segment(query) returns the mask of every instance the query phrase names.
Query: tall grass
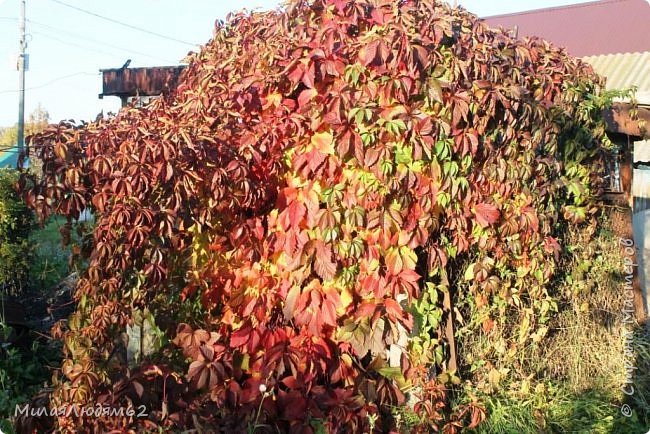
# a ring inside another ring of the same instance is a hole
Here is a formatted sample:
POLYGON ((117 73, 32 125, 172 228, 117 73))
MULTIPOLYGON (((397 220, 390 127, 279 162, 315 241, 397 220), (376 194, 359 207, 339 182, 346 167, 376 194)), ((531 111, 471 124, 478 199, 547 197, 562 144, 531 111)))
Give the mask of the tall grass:
POLYGON ((35 230, 31 233, 29 239, 34 249, 34 255, 33 262, 30 266, 30 284, 34 289, 43 290, 48 290, 60 282, 69 274, 70 270, 68 264, 68 260, 70 256, 70 249, 62 246, 60 229, 65 223, 65 219, 54 217, 48 220, 43 227, 35 230))
POLYGON ((552 316, 548 324, 548 335, 538 343, 529 341, 525 346, 512 345, 512 338, 498 332, 487 335, 478 327, 473 328, 471 322, 459 331, 461 349, 460 353, 472 373, 461 390, 456 391, 456 400, 461 403, 470 394, 476 395, 486 404, 489 419, 473 432, 477 434, 580 433, 645 434, 650 426, 650 343, 643 325, 635 325, 633 344, 635 357, 634 395, 626 396, 621 389, 625 382, 625 354, 623 334, 625 327, 622 314, 624 297, 621 255, 618 240, 609 228, 609 221, 604 217, 597 232, 574 229, 569 231, 560 280, 553 287, 552 294, 558 301, 558 312, 552 316), (625 403, 633 410, 630 417, 624 416, 620 410, 625 403), (498 373, 495 381, 485 382, 489 369, 498 373), (499 346, 505 346, 507 351, 498 351, 499 346))

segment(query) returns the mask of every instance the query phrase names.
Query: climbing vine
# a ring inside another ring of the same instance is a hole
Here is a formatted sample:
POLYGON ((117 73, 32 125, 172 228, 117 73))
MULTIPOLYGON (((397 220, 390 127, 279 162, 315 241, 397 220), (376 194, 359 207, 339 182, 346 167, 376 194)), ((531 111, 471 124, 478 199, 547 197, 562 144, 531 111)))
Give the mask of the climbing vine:
MULTIPOLYGON (((148 418, 56 418, 61 430, 175 427, 200 427, 227 432, 316 432, 363 432, 396 429, 390 408, 407 405, 417 417, 413 432, 456 431, 481 422, 485 414, 476 402, 450 412, 446 386, 459 378, 450 362, 453 343, 445 328, 456 320, 450 303, 459 287, 480 306, 499 301, 515 309, 534 300, 526 334, 538 333, 539 319, 553 310, 548 284, 556 269, 561 224, 579 224, 594 215, 593 197, 599 193, 604 131, 592 99, 600 93, 600 81, 587 65, 541 39, 515 40, 502 31, 489 29, 474 16, 433 0, 291 1, 281 11, 235 14, 217 25, 214 38, 192 56, 175 94, 88 125, 59 124, 31 140, 45 164, 41 181, 24 175, 22 184, 28 204, 43 218, 56 213, 75 221, 86 208, 97 216, 88 268, 76 289, 77 311, 54 331, 64 343, 65 357, 50 404, 143 404, 149 409, 148 418), (155 353, 131 368, 115 357, 120 335, 145 306, 167 340, 155 353)), ((486 331, 499 325, 489 313, 482 324, 486 331)))

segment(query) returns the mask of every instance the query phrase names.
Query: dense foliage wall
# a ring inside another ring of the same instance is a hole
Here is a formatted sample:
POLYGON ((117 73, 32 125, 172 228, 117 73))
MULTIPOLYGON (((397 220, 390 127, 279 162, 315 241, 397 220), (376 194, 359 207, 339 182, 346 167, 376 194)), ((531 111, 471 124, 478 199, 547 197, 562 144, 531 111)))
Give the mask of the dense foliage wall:
MULTIPOLYGON (((481 408, 471 404, 452 413, 445 406, 445 381, 456 382, 456 373, 447 369, 448 347, 441 323, 454 315, 443 306, 463 278, 466 294, 480 307, 496 303, 529 312, 528 335, 538 332, 540 321, 554 309, 548 285, 556 270, 562 227, 589 219, 599 187, 603 125, 600 121, 600 83, 590 67, 540 39, 517 41, 502 31, 489 29, 472 15, 434 1, 318 0, 290 2, 284 11, 234 15, 217 26, 214 38, 192 59, 175 94, 140 109, 127 108, 113 118, 78 127, 64 122, 32 140, 44 161, 44 180, 23 179, 27 201, 42 217, 55 213, 75 219, 87 208, 97 216, 89 266, 77 289, 78 311, 55 331, 64 342, 65 358, 51 404, 144 404, 149 418, 58 418, 59 427, 70 430, 132 426, 205 426, 231 433, 248 430, 292 432, 361 432, 394 428, 391 408, 409 403, 423 432, 444 427, 448 433, 483 419, 481 408), (157 351, 130 369, 118 358, 121 333, 144 306, 153 314, 163 339, 157 351)), ((491 311, 486 311, 484 329, 495 326, 491 311)))

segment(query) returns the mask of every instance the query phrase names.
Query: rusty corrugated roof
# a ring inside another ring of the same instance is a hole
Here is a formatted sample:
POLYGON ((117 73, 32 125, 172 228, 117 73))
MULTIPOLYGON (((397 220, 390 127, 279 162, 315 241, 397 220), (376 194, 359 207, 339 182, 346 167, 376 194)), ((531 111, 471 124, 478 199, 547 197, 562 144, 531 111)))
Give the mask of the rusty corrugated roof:
POLYGON ((643 52, 650 51, 650 3, 646 0, 603 0, 598 1, 489 17, 483 19, 489 26, 511 29, 517 26, 519 36, 537 36, 548 40, 559 46, 565 47, 570 54, 579 57, 619 53, 643 52))
POLYGON ((637 87, 637 91, 636 98, 640 104, 645 104, 650 105, 650 51, 646 52, 638 53, 610 54, 606 55, 585 57, 584 60, 591 65, 598 74, 607 77, 606 89, 624 89, 633 86, 637 87))

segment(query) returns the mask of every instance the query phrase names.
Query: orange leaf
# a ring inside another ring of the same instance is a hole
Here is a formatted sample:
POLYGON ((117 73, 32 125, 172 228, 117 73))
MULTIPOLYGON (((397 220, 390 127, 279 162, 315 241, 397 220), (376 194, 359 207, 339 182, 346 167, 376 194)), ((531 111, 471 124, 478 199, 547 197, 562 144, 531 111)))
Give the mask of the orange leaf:
POLYGON ((294 285, 289 291, 286 297, 283 309, 283 314, 286 320, 290 320, 293 318, 295 309, 296 302, 300 293, 300 287, 294 285))
POLYGON ((330 132, 321 132, 313 135, 311 139, 311 143, 313 147, 322 153, 331 155, 334 154, 333 137, 330 132))
POLYGON ((385 298, 384 303, 386 309, 386 313, 391 317, 396 318, 401 318, 403 313, 402 307, 400 306, 398 302, 393 299, 386 299, 385 298))

